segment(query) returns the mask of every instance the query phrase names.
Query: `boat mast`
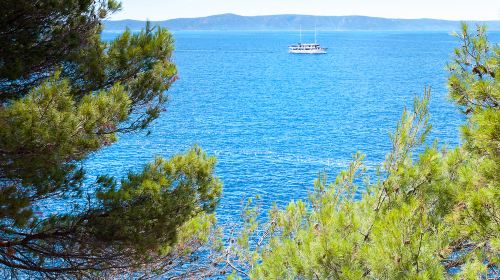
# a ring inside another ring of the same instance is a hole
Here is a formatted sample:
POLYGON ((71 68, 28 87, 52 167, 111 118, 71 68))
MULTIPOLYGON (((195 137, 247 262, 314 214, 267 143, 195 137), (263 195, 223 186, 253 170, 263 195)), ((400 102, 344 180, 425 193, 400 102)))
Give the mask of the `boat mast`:
POLYGON ((302 43, 302 29, 300 24, 300 38, 299 43, 302 43))
POLYGON ((316 45, 317 41, 317 37, 316 39, 317 35, 316 26, 315 24, 315 34, 314 32, 315 36, 314 38, 315 38, 314 42, 316 45))

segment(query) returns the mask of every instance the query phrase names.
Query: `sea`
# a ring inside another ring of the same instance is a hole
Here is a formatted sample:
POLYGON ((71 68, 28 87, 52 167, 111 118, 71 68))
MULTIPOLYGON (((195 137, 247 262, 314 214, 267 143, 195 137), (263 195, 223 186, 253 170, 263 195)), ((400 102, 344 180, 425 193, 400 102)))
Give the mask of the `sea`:
MULTIPOLYGON (((368 173, 373 175, 391 147, 389 133, 394 130, 404 108, 411 108, 414 96, 422 96, 425 88, 431 88, 430 119, 432 129, 428 139, 429 145, 436 141, 442 146, 454 147, 460 144, 459 128, 465 118, 448 98, 446 65, 452 58, 453 49, 459 45, 459 41, 447 32, 319 32, 317 42, 329 49, 326 55, 290 55, 286 46, 299 42, 299 32, 254 32, 185 31, 173 33, 175 40, 174 62, 177 66, 179 78, 167 92, 170 99, 165 112, 149 128, 151 135, 144 132, 120 135, 118 142, 91 155, 84 163, 87 170, 87 180, 92 181, 98 174, 109 174, 121 179, 130 171, 138 171, 157 156, 168 157, 185 151, 197 144, 208 154, 217 157, 216 174, 223 182, 223 194, 217 209, 217 218, 223 223, 239 220, 243 201, 259 194, 264 210, 275 203, 281 207, 291 200, 306 199, 319 173, 324 171, 332 181, 337 173, 348 166, 354 154, 359 151, 364 154, 368 173)), ((314 32, 303 32, 303 43, 314 42, 314 32)), ((109 40, 117 36, 117 32, 105 32, 102 38, 109 40)), ((490 41, 500 42, 499 32, 490 34, 490 41)))

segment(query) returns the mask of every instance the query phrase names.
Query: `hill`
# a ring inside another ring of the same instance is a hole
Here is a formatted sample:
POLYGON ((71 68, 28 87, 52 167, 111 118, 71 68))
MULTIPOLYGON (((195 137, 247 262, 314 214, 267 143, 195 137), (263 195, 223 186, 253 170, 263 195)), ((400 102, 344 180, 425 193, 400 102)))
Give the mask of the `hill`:
MULTIPOLYGON (((300 15, 280 15, 258 16, 243 16, 232 14, 224 14, 197 18, 183 18, 160 21, 152 21, 153 24, 168 28, 173 31, 182 30, 225 30, 229 31, 244 30, 267 31, 290 30, 297 30, 301 25, 303 29, 312 29, 316 24, 317 30, 330 31, 354 31, 358 30, 375 31, 393 30, 398 31, 448 31, 457 29, 459 25, 459 21, 454 21, 434 19, 395 19, 360 16, 322 16, 300 15)), ((120 20, 116 21, 104 21, 106 31, 122 30, 127 27, 133 30, 138 30, 144 27, 145 22, 137 20, 120 20)), ((500 30, 500 20, 480 22, 487 24, 489 30, 500 30)))

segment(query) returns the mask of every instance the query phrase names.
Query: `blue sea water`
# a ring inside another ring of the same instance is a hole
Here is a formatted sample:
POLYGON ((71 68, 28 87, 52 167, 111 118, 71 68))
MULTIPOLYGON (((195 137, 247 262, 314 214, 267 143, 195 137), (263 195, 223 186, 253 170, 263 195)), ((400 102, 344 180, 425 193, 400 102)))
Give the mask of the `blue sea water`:
MULTIPOLYGON (((452 147, 460 143, 458 128, 464 119, 447 97, 445 67, 459 41, 447 33, 429 32, 321 32, 317 41, 330 49, 326 55, 293 55, 287 53, 287 45, 298 42, 298 34, 291 32, 175 32, 176 48, 174 58, 180 78, 169 91, 171 100, 166 111, 150 128, 152 134, 139 133, 122 135, 117 143, 91 156, 86 162, 89 180, 100 174, 110 174, 121 178, 130 170, 138 170, 157 155, 167 157, 185 151, 196 143, 209 154, 218 157, 216 173, 224 183, 223 195, 217 212, 221 221, 238 220, 242 199, 261 194, 265 207, 275 202, 282 205, 289 200, 305 198, 319 172, 325 170, 332 180, 340 169, 347 167, 356 150, 366 154, 366 163, 372 170, 383 161, 385 154, 391 148, 388 133, 394 129, 404 107, 411 107, 413 96, 422 94, 425 87, 432 87, 432 98, 430 106, 432 129, 430 139, 452 147)), ((304 41, 313 40, 313 34, 303 34, 304 41)), ((494 41, 499 41, 500 32, 489 36, 494 41)), ((105 33, 103 38, 110 39, 117 34, 105 33)))

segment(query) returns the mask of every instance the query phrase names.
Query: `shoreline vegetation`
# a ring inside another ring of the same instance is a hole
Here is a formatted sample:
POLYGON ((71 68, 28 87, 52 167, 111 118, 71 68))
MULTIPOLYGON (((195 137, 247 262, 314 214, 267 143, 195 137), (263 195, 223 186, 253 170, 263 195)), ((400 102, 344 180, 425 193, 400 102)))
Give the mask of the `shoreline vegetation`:
POLYGON ((6 15, 0 19, 0 184, 0 277, 7 279, 96 279, 141 278, 197 279, 214 277, 234 279, 499 279, 500 222, 500 46, 488 41, 486 27, 482 25, 471 27, 464 23, 456 36, 458 43, 447 69, 449 96, 466 118, 460 130, 463 145, 451 149, 436 143, 425 147, 425 139, 431 129, 428 108, 431 92, 425 88, 423 95, 414 99, 413 107, 404 109, 395 131, 390 136, 392 146, 375 176, 370 177, 365 174, 364 155, 357 153, 348 167, 330 181, 325 173, 319 175, 308 198, 273 207, 264 222, 260 220, 260 198, 248 199, 242 210, 240 223, 236 225, 219 225, 215 217, 224 184, 215 174, 217 160, 196 146, 169 159, 157 158, 122 179, 103 174, 90 184, 85 182, 85 170, 80 163, 93 153, 118 141, 117 136, 144 130, 163 112, 168 100, 168 89, 179 78, 172 58, 174 37, 167 29, 146 23, 141 32, 125 31, 111 41, 101 41, 102 21, 122 7, 115 1, 55 1, 31 3, 7 0, 2 4, 6 15), (37 212, 37 206, 54 199, 68 200, 66 212, 47 214, 37 212), (359 187, 365 190, 360 200, 353 197, 359 187))

